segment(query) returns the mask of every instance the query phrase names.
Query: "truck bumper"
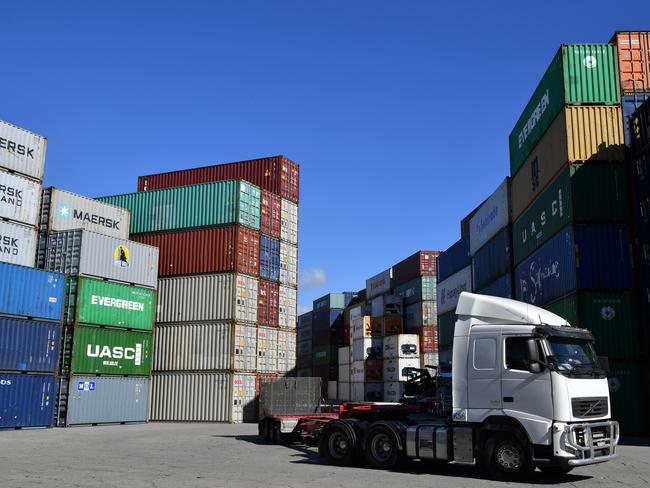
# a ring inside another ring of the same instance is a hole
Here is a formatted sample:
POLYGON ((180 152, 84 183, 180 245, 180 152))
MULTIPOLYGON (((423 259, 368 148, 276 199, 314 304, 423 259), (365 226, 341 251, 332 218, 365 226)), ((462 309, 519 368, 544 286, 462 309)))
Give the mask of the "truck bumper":
POLYGON ((556 454, 569 466, 575 467, 605 462, 617 457, 616 449, 619 438, 619 425, 614 420, 588 423, 556 425, 554 440, 556 454))

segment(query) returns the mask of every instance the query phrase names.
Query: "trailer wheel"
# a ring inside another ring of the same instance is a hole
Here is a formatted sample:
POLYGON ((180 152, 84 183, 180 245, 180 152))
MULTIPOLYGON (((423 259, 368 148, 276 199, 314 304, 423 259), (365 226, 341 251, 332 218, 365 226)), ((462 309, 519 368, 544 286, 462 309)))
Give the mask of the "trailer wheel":
POLYGON ((520 480, 531 474, 534 468, 531 466, 529 454, 525 446, 514 436, 506 434, 497 436, 489 440, 486 444, 486 455, 484 465, 489 474, 494 478, 498 480, 520 480))
POLYGON ((399 449, 399 443, 395 433, 390 429, 383 425, 372 427, 366 437, 365 452, 365 456, 366 460, 371 467, 377 469, 392 469, 397 465, 403 455, 399 449))
POLYGON ((331 464, 342 466, 349 466, 354 462, 355 456, 355 446, 354 441, 348 431, 343 426, 334 426, 326 428, 322 435, 319 447, 319 454, 323 457, 331 464))

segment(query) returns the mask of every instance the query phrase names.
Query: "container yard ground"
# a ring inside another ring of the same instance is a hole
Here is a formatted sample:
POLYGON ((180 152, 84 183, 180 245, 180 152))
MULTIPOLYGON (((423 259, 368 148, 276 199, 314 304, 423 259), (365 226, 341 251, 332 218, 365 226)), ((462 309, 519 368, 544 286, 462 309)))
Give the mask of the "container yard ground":
MULTIPOLYGON (((183 488, 254 487, 337 487, 372 488, 393 486, 424 487, 496 487, 504 484, 479 479, 479 473, 470 468, 444 466, 435 471, 416 462, 408 464, 398 472, 377 471, 361 468, 341 468, 322 464, 315 448, 268 445, 256 435, 257 426, 253 424, 233 425, 215 424, 150 423, 152 424, 68 428, 62 429, 10 431, 0 432, 0 488, 57 487, 183 488)), ((608 463, 577 469, 557 485, 537 472, 529 483, 509 485, 524 487, 528 486, 623 487, 640 487, 650 485, 650 438, 619 447, 620 458, 608 463)))

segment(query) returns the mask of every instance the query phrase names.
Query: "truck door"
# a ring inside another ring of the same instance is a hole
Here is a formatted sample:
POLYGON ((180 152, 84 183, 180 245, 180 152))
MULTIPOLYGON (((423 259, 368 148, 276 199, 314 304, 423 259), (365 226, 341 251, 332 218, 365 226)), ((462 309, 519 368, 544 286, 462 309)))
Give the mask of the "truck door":
POLYGON ((501 387, 504 413, 517 419, 524 427, 533 443, 548 445, 552 442, 551 429, 553 417, 553 406, 551 382, 551 372, 539 363, 539 372, 531 372, 531 362, 537 363, 537 359, 544 357, 539 340, 530 337, 514 336, 504 336, 502 344, 503 356, 501 387), (531 350, 537 350, 535 357, 531 357, 531 350), (534 345, 529 345, 529 341, 534 341, 534 345))
POLYGON ((467 370, 468 374, 468 407, 470 411, 470 420, 479 421, 491 414, 488 410, 501 409, 501 384, 500 377, 501 335, 497 332, 471 334, 470 339, 467 370))

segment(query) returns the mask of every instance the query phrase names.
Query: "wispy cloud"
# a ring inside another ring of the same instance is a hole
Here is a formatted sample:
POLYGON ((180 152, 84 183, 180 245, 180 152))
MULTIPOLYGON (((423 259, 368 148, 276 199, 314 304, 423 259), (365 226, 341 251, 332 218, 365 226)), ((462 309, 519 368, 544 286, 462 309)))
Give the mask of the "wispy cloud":
POLYGON ((310 289, 317 288, 325 284, 327 280, 327 275, 324 269, 320 267, 311 267, 303 269, 300 273, 300 282, 299 286, 304 289, 310 289))

